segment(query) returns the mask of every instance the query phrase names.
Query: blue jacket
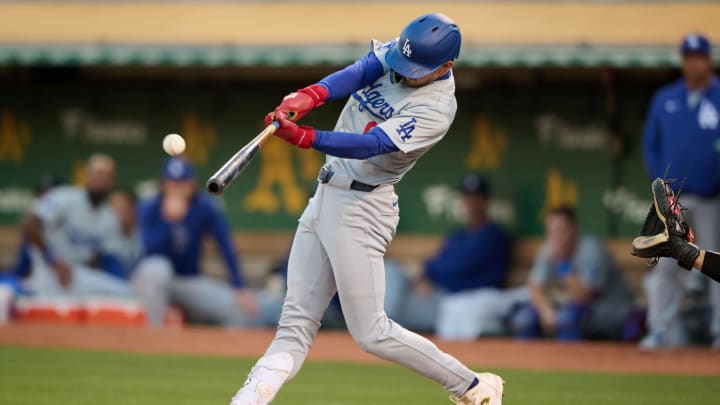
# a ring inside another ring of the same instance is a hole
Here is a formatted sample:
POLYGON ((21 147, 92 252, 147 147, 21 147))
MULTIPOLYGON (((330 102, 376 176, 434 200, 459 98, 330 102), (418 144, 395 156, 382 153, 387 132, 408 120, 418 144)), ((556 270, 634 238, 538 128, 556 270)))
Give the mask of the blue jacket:
MULTIPOLYGON (((701 101, 692 108, 688 105, 688 91, 683 79, 659 89, 652 100, 647 116, 644 129, 643 146, 646 169, 652 178, 663 177, 667 165, 670 164, 668 178, 681 180, 684 176, 687 180, 684 191, 706 197, 716 196, 720 191, 720 82, 714 77, 712 83, 705 91, 701 101)), ((676 192, 681 181, 677 181, 673 186, 676 192)))
POLYGON ((449 292, 455 292, 486 287, 499 288, 504 287, 510 258, 510 246, 508 238, 500 226, 490 223, 476 230, 460 230, 449 235, 440 251, 425 263, 425 277, 449 292))
POLYGON ((138 215, 141 234, 145 255, 161 255, 167 257, 172 263, 176 274, 183 276, 196 276, 200 274, 200 256, 203 237, 208 234, 212 234, 219 246, 224 260, 230 274, 230 281, 234 287, 239 288, 243 285, 236 253, 232 243, 228 223, 219 209, 207 195, 198 194, 193 198, 188 212, 182 220, 175 224, 167 222, 162 216, 161 211, 162 197, 158 196, 139 204, 138 215))

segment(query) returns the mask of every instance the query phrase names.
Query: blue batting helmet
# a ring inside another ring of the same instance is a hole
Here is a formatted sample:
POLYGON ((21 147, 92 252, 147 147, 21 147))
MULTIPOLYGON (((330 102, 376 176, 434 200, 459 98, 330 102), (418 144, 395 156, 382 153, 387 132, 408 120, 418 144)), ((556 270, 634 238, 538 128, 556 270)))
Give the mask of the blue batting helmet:
POLYGON ((458 58, 461 44, 461 35, 458 25, 448 17, 440 13, 432 13, 423 15, 410 22, 401 33, 398 42, 386 53, 385 60, 389 67, 403 76, 414 79, 426 76, 446 62, 458 58))

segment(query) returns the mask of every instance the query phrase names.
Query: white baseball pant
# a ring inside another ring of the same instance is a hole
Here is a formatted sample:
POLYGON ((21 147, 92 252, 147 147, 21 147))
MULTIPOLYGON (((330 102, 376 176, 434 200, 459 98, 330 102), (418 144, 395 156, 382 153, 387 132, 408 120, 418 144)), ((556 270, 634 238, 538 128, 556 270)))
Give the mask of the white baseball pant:
POLYGON ((320 326, 320 320, 332 297, 337 290, 350 334, 362 349, 381 358, 400 364, 439 383, 447 390, 458 396, 463 394, 474 379, 474 373, 453 357, 443 352, 430 341, 402 327, 388 318, 384 310, 385 274, 383 257, 389 243, 394 236, 399 217, 398 198, 392 186, 382 186, 371 192, 350 190, 341 176, 335 175, 328 184, 321 184, 300 219, 290 255, 288 274, 288 290, 276 335, 266 353, 250 374, 248 382, 260 375, 264 364, 288 354, 293 358, 285 380, 290 379, 299 371, 320 326))

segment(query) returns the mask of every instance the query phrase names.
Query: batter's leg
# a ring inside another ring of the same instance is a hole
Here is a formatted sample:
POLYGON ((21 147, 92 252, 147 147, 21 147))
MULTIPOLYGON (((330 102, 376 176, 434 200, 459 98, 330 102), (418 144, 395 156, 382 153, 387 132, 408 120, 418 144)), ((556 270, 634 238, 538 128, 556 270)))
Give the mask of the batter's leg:
MULTIPOLYGON (((370 216, 346 219, 347 223, 333 215, 334 210, 326 206, 325 213, 334 220, 321 227, 320 234, 333 270, 341 303, 349 331, 358 345, 364 350, 379 357, 402 365, 441 384, 445 389, 458 396, 462 396, 475 381, 475 374, 453 357, 443 352, 427 339, 407 330, 387 317, 384 310, 385 274, 383 257, 388 243, 393 237, 398 218, 394 216, 379 218, 373 212, 370 216)), ((343 200, 336 203, 343 204, 343 200)))
POLYGON ((251 371, 244 385, 233 399, 230 405, 263 405, 270 402, 284 383, 296 375, 303 363, 320 326, 320 319, 336 291, 335 282, 327 255, 310 225, 301 220, 292 247, 288 265, 287 292, 275 338, 263 357, 258 361, 251 371))

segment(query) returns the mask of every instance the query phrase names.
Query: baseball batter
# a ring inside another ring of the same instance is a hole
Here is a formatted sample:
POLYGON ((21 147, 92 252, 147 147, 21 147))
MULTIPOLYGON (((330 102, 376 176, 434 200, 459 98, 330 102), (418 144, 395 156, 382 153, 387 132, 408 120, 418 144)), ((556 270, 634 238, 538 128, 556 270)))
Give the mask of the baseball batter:
POLYGON ((387 317, 383 307, 385 288, 384 254, 394 235, 399 218, 399 204, 393 186, 413 167, 417 160, 444 137, 453 121, 457 109, 452 66, 459 53, 462 38, 458 26, 447 16, 435 13, 418 17, 405 28, 398 39, 385 43, 372 41, 372 50, 360 60, 312 85, 286 96, 278 107, 266 117, 266 121, 277 120, 280 125, 275 135, 300 148, 314 148, 329 155, 319 174, 319 187, 300 218, 289 260, 286 298, 276 336, 265 354, 252 369, 244 385, 232 400, 231 405, 264 405, 271 401, 285 382, 295 376, 301 367, 320 325, 320 320, 333 295, 338 292, 349 331, 359 346, 369 353, 404 366, 441 384, 457 404, 501 404, 504 381, 498 376, 488 373, 476 374, 426 339, 405 329, 387 317), (293 123, 325 101, 350 96, 333 131, 321 131, 293 123))

